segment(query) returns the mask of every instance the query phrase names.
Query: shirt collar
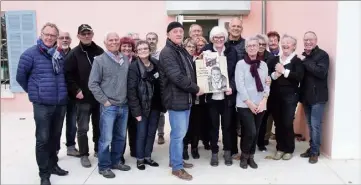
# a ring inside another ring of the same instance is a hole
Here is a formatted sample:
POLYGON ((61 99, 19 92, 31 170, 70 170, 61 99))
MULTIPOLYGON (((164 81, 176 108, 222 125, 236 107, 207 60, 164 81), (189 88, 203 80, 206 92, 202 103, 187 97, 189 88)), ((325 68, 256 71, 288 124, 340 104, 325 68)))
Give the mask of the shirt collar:
POLYGON ((280 61, 281 64, 285 65, 291 62, 291 60, 296 54, 296 52, 291 53, 288 57, 287 57, 285 61, 282 61, 282 57, 281 56, 279 57, 280 61))
MULTIPOLYGON (((224 56, 225 46, 223 46, 221 53, 220 57, 221 56, 224 56)), ((217 52, 218 56, 219 54, 219 53, 215 46, 213 44, 213 50, 217 52)))
POLYGON ((120 64, 121 65, 124 61, 123 56, 119 51, 117 55, 116 55, 111 52, 107 50, 105 51, 107 55, 113 59, 114 62, 115 60, 115 62, 120 64))

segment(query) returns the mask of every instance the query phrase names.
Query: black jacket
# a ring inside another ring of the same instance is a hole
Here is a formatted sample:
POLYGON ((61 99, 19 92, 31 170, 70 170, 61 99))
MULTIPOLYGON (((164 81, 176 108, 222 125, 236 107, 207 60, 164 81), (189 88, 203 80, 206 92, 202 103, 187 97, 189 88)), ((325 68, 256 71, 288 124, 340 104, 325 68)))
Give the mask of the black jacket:
POLYGON ((65 59, 65 76, 67 84, 69 95, 72 99, 75 99, 79 102, 84 103, 95 103, 96 101, 93 95, 88 87, 88 82, 90 73, 92 66, 93 61, 95 56, 101 55, 105 51, 101 47, 97 46, 93 41, 92 43, 88 48, 86 52, 83 47, 81 43, 77 46, 71 50, 65 59), (81 91, 82 91, 84 98, 82 99, 76 99, 76 95, 81 91))
POLYGON ((167 39, 165 47, 161 50, 160 55, 160 59, 159 68, 161 84, 161 90, 162 100, 163 104, 167 110, 172 110, 176 111, 189 110, 192 103, 191 97, 189 99, 190 93, 194 97, 199 90, 199 88, 196 83, 196 79, 193 67, 192 66, 192 58, 184 48, 176 45, 168 39, 167 39), (190 77, 187 75, 186 66, 184 65, 189 65, 190 69, 193 70, 190 77), (188 59, 190 63, 188 64, 181 59, 181 54, 188 59))
MULTIPOLYGON (((298 100, 299 90, 299 85, 303 78, 304 74, 304 70, 301 59, 297 57, 297 55, 291 59, 290 63, 289 63, 283 66, 285 67, 283 68, 291 70, 287 78, 285 78, 283 74, 275 80, 272 79, 272 81, 270 89, 270 98, 275 97, 279 97, 281 98, 291 94, 298 96, 296 97, 298 100)), ((275 67, 277 63, 279 63, 280 56, 276 56, 270 60, 268 64, 269 74, 270 75, 275 71, 275 67)))
POLYGON ((226 44, 227 45, 231 46, 236 50, 237 54, 238 61, 244 59, 245 54, 246 56, 245 45, 245 39, 241 37, 239 40, 235 41, 228 40, 226 44))
POLYGON ((270 53, 269 51, 265 50, 264 55, 263 56, 259 56, 258 54, 259 59, 263 61, 267 64, 268 64, 271 59, 275 57, 275 56, 270 53))
POLYGON ((327 82, 329 65, 329 55, 323 50, 317 46, 311 51, 310 55, 306 55, 306 53, 302 53, 305 57, 303 61, 303 65, 305 70, 304 78, 301 84, 301 90, 300 99, 302 103, 306 103, 311 105, 318 103, 324 103, 328 101, 328 86, 327 82))
MULTIPOLYGON (((228 96, 225 93, 225 99, 226 99, 229 106, 231 106, 235 105, 236 101, 236 95, 237 93, 235 79, 235 68, 238 61, 242 59, 240 59, 238 58, 237 51, 232 47, 226 44, 225 46, 226 46, 224 53, 227 59, 227 68, 229 83, 231 89, 232 87, 232 95, 228 96)), ((213 44, 211 43, 209 44, 208 44, 201 50, 202 52, 205 51, 209 50, 212 52, 216 52, 213 47, 213 44)), ((208 102, 212 101, 211 96, 212 98, 212 93, 208 93, 207 95, 206 93, 206 101, 208 102)))
POLYGON ((133 117, 144 116, 148 117, 151 110, 156 110, 160 111, 165 112, 164 108, 162 107, 160 91, 160 87, 158 67, 159 61, 154 58, 150 58, 150 61, 154 67, 152 71, 147 72, 141 60, 139 58, 130 64, 128 73, 127 90, 128 103, 131 113, 133 117), (147 85, 149 85, 150 89, 147 85))

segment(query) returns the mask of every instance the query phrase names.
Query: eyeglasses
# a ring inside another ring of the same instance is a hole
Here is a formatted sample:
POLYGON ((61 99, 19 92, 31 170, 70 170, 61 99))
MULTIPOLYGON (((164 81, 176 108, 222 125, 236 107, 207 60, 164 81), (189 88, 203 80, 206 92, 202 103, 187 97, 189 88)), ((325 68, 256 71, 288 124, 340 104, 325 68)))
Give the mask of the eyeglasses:
POLYGON ((187 45, 186 48, 195 49, 196 47, 197 46, 187 45))
POLYGON ((70 40, 70 37, 66 36, 62 36, 57 38, 60 40, 70 40))
POLYGON ((253 45, 248 45, 245 47, 250 48, 256 48, 260 46, 255 44, 253 45))
POLYGON ((213 37, 214 40, 223 41, 225 40, 225 37, 223 36, 219 36, 221 37, 214 36, 216 37, 213 37))
POLYGON ((264 43, 259 43, 259 46, 266 46, 268 44, 264 43))
POLYGON ((58 36, 56 35, 46 33, 42 33, 43 36, 52 38, 56 38, 58 36))

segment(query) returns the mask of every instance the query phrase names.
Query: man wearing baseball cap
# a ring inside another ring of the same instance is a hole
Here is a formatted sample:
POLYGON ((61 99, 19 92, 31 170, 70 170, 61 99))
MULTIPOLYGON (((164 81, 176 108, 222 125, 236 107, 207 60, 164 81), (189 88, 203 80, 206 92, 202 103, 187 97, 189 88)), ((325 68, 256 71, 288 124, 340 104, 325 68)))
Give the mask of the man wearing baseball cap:
POLYGON ((190 168, 194 165, 185 163, 184 164, 182 155, 183 151, 183 139, 185 136, 188 129, 189 122, 190 108, 195 97, 204 94, 203 90, 197 86, 195 72, 192 62, 192 58, 182 46, 184 35, 183 25, 178 22, 171 22, 167 28, 167 38, 166 45, 162 50, 160 54, 160 73, 162 88, 162 101, 169 114, 169 121, 171 126, 170 143, 170 165, 172 168, 172 174, 183 180, 192 180, 192 176, 183 169, 186 168, 190 168))
POLYGON ((99 108, 99 104, 95 99, 88 87, 88 81, 93 62, 95 57, 102 54, 104 50, 92 41, 94 34, 93 29, 87 24, 83 24, 78 27, 78 34, 77 36, 80 41, 79 45, 69 52, 65 60, 65 65, 66 79, 68 90, 75 100, 77 105, 77 124, 78 128, 77 133, 77 137, 79 148, 79 152, 81 159, 81 165, 87 168, 92 167, 88 157, 89 155, 89 149, 87 133, 89 129, 90 116, 92 120, 94 149, 95 151, 94 156, 97 157, 98 147, 98 141, 100 136, 99 125, 100 112, 99 108))

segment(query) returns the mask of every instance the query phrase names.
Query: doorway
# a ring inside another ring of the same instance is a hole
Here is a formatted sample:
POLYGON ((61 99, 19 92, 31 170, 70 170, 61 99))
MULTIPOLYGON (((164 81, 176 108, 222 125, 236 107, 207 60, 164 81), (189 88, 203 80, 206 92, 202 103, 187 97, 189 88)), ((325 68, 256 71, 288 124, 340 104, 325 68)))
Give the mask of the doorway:
POLYGON ((201 26, 203 31, 203 36, 209 43, 209 35, 211 30, 214 26, 218 26, 219 21, 217 20, 219 19, 211 19, 209 20, 199 20, 185 21, 184 20, 183 25, 185 32, 185 37, 188 38, 189 36, 189 29, 192 24, 197 24, 201 26))

